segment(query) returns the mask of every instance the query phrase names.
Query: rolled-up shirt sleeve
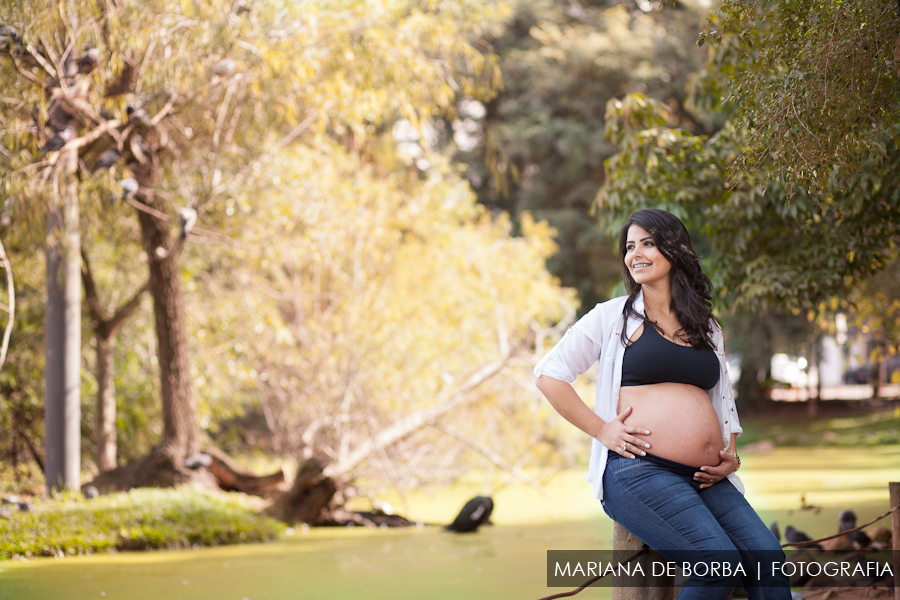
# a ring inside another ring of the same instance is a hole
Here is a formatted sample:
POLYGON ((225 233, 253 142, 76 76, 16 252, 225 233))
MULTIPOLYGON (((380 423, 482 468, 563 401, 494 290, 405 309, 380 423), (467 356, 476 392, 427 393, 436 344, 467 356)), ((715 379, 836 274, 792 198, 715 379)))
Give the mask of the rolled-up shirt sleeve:
POLYGON ((585 325, 582 321, 591 316, 590 314, 570 328, 560 341, 538 362, 534 369, 534 377, 546 376, 569 383, 574 382, 577 377, 588 370, 599 358, 601 351, 601 345, 585 332, 585 325))

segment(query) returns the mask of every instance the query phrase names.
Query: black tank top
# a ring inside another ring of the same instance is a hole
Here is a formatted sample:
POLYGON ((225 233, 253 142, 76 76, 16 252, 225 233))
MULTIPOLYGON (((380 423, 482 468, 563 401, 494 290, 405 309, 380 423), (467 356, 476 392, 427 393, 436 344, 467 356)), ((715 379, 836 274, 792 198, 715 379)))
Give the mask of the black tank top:
POLYGON ((713 388, 719 380, 719 362, 713 350, 707 346, 700 349, 680 345, 665 338, 650 323, 645 323, 642 335, 625 349, 623 361, 621 386, 637 386, 669 382, 689 384, 705 390, 713 388))

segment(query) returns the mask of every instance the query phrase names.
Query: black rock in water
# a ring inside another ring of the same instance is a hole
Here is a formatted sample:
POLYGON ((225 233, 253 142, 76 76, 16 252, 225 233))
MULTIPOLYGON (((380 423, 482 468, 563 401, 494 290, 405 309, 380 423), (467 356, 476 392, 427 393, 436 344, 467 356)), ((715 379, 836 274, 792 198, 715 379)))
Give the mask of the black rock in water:
POLYGON ((489 523, 489 519, 493 511, 494 505, 492 498, 485 496, 476 496, 468 501, 464 506, 452 524, 445 526, 446 530, 460 533, 475 532, 479 526, 489 523))

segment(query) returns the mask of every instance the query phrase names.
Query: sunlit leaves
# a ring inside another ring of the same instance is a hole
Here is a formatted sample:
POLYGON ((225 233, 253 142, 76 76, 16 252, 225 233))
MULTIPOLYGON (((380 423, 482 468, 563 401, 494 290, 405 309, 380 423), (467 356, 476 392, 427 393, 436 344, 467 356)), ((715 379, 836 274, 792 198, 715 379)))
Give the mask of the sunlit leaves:
MULTIPOLYGON (((398 173, 385 176, 334 146, 328 154, 319 149, 296 148, 277 162, 283 182, 248 217, 236 247, 216 254, 197 278, 197 294, 190 301, 199 303, 212 296, 232 299, 197 318, 207 335, 196 343, 217 359, 200 370, 204 380, 197 393, 213 409, 244 397, 264 412, 280 450, 294 453, 307 442, 334 459, 403 415, 435 403, 443 390, 458 385, 474 370, 509 349, 530 357, 536 329, 562 318, 575 302, 542 267, 555 248, 548 227, 525 218, 524 236, 512 238, 506 217, 492 218, 477 208, 470 189, 439 156, 429 156, 433 168, 421 180, 398 173), (217 381, 215 363, 228 365, 230 378, 217 381), (312 423, 320 423, 314 437, 303 442, 302 435, 312 423)), ((457 411, 449 420, 470 431, 488 408, 523 403, 518 415, 525 423, 544 419, 528 401, 531 394, 505 378, 475 392, 478 409, 457 411)), ((419 461, 437 461, 434 444, 419 451, 419 461)), ((514 364, 509 374, 527 381, 528 364, 514 364)), ((390 449, 391 460, 409 460, 402 449, 390 449)), ((360 472, 381 476, 376 462, 360 472)), ((509 441, 515 447, 526 448, 525 440, 509 441)))

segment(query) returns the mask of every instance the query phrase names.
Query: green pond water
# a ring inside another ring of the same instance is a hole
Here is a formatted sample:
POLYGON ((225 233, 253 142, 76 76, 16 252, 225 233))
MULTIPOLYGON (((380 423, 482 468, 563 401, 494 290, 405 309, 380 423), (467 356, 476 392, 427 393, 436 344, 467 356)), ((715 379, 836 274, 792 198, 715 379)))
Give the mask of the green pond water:
MULTIPOLYGON (((546 587, 546 552, 555 549, 599 549, 611 547, 612 525, 590 493, 581 470, 562 473, 548 483, 545 496, 514 483, 495 491, 495 525, 468 535, 447 534, 435 526, 400 530, 320 529, 304 533, 300 528, 271 544, 162 552, 105 554, 85 557, 0 562, 0 600, 79 600, 83 599, 176 600, 399 599, 422 598, 474 600, 504 598, 536 599, 565 589, 546 587)), ((766 523, 777 519, 783 528, 789 523, 818 537, 835 533, 838 512, 853 507, 862 523, 888 509, 887 482, 900 480, 900 446, 885 446, 857 452, 834 449, 782 449, 770 454, 746 457, 741 473, 748 490, 747 495, 766 523), (821 510, 801 510, 800 495, 821 510)), ((477 482, 440 491, 422 492, 408 498, 409 514, 426 522, 449 522, 467 498, 482 491, 477 482)), ((609 589, 597 588, 580 593, 578 598, 610 598, 609 589)))

